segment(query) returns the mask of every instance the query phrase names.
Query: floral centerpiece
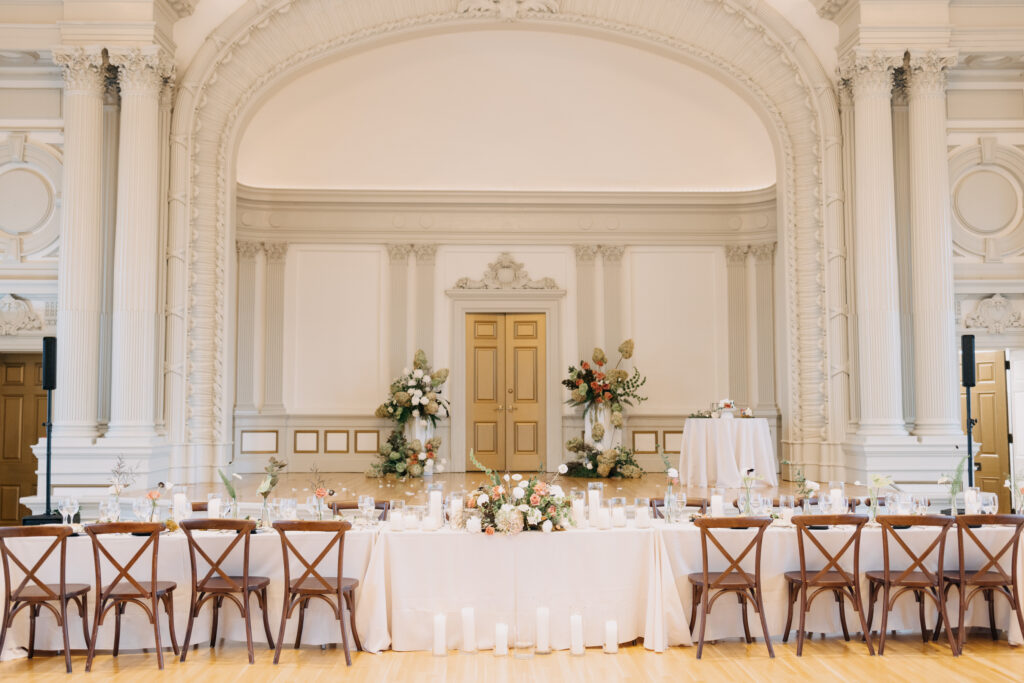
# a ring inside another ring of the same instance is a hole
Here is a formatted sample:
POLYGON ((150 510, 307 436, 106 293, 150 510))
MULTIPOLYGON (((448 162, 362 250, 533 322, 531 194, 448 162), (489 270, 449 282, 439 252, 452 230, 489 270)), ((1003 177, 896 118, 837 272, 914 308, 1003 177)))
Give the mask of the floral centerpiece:
MULTIPOLYGON (((632 450, 622 446, 618 446, 602 451, 586 444, 584 440, 578 437, 569 440, 566 444, 566 448, 577 456, 575 460, 566 463, 568 476, 592 478, 598 477, 605 478, 640 478, 645 472, 635 459, 632 450)), ((598 424, 595 428, 602 426, 598 424)))
POLYGON ((313 512, 317 520, 323 521, 324 517, 326 505, 326 498, 329 496, 334 496, 335 492, 327 487, 325 480, 317 465, 315 463, 310 470, 310 488, 313 492, 313 497, 315 502, 315 506, 313 512))
POLYGON ((286 466, 286 462, 278 460, 271 456, 265 470, 266 475, 256 491, 262 498, 260 526, 265 528, 270 526, 271 521, 269 512, 268 499, 271 493, 276 486, 278 482, 280 474, 286 466))
POLYGON ((741 515, 752 515, 753 511, 751 501, 752 487, 763 479, 760 476, 756 475, 755 470, 752 468, 747 470, 741 480, 741 485, 744 492, 740 500, 741 510, 741 515))
POLYGON ((873 522, 878 515, 879 504, 878 499, 881 492, 885 489, 894 486, 893 478, 889 475, 871 474, 869 478, 869 484, 868 488, 869 492, 871 518, 873 522))
MULTIPOLYGON (((793 481, 797 484, 796 493, 798 497, 806 499, 815 495, 820 490, 820 483, 806 479, 802 468, 796 468, 793 474, 793 481)), ((783 460, 781 464, 789 465, 793 465, 789 460, 783 460)))
POLYGON ((417 349, 412 370, 405 368, 402 374, 389 385, 389 398, 376 409, 375 416, 392 420, 400 429, 394 430, 379 450, 379 460, 368 469, 367 476, 377 477, 392 474, 402 477, 407 476, 419 477, 444 470, 441 462, 434 462, 442 441, 433 435, 438 422, 449 415, 450 403, 443 395, 444 385, 449 377, 449 369, 432 370, 424 351, 417 349))
POLYGON ((129 465, 124 459, 123 455, 118 455, 114 466, 111 471, 110 486, 107 491, 115 500, 119 500, 121 493, 134 485, 138 474, 138 465, 129 465))
POLYGON ((237 492, 230 478, 241 480, 242 478, 240 474, 236 473, 232 473, 231 478, 226 475, 223 470, 218 469, 218 473, 225 488, 225 490, 232 502, 231 511, 237 518, 238 510, 237 492))
MULTIPOLYGON (((560 486, 555 484, 558 474, 548 482, 535 477, 526 480, 520 475, 506 473, 502 475, 482 465, 471 449, 469 457, 472 463, 487 475, 491 484, 482 486, 467 495, 465 508, 480 510, 483 531, 489 535, 497 533, 517 534, 523 531, 538 530, 545 532, 565 529, 572 521, 570 503, 560 486)), ((564 473, 567 468, 563 465, 558 468, 560 473, 564 473)))
POLYGON ((689 418, 700 419, 708 419, 712 418, 712 412, 709 410, 698 410, 693 412, 688 415, 689 418))

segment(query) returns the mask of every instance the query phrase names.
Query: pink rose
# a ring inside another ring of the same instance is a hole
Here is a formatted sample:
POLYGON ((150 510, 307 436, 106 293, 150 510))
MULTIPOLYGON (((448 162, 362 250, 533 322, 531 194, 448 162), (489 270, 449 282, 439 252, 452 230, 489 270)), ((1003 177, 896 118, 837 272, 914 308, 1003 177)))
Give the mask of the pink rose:
POLYGON ((531 495, 530 500, 530 505, 535 506, 539 505, 541 499, 539 495, 535 493, 531 495))

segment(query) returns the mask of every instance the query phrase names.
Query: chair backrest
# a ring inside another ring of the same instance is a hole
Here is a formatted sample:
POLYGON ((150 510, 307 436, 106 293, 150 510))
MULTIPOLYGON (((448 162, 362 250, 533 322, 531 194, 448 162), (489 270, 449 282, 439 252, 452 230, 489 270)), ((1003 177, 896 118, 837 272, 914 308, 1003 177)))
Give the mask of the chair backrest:
MULTIPOLYGON (((342 510, 354 510, 358 509, 358 502, 354 501, 330 501, 328 504, 331 511, 335 514, 342 510)), ((382 521, 386 519, 389 503, 386 499, 379 501, 375 501, 375 509, 381 511, 379 518, 382 521)))
POLYGON ((801 580, 806 584, 813 584, 822 578, 830 571, 836 571, 850 586, 855 585, 859 574, 860 541, 862 528, 870 520, 866 515, 838 514, 836 515, 794 515, 791 522, 797 527, 798 547, 800 562, 801 580), (835 553, 830 552, 816 536, 816 531, 809 527, 822 525, 846 527, 854 527, 843 546, 835 553), (808 579, 805 541, 809 541, 821 555, 825 562, 824 566, 808 579), (842 568, 841 561, 852 546, 853 566, 852 575, 842 568))
POLYGON ((947 535, 954 522, 952 517, 940 515, 879 515, 876 521, 881 525, 883 537, 883 562, 884 578, 887 583, 899 584, 916 570, 921 571, 931 584, 941 586, 941 572, 943 567, 945 546, 947 535), (903 533, 907 529, 899 529, 895 527, 933 527, 937 532, 932 541, 922 553, 914 552, 905 540, 903 533), (893 578, 893 573, 890 560, 890 539, 899 545, 909 558, 909 566, 893 578), (930 570, 927 565, 929 557, 936 552, 935 571, 930 570))
POLYGON ((722 587, 727 577, 733 573, 742 578, 748 588, 753 588, 760 585, 762 543, 764 532, 771 523, 771 518, 765 517, 703 517, 695 520, 694 524, 701 530, 702 558, 702 568, 704 584, 709 590, 722 587), (757 530, 754 537, 738 555, 734 555, 727 550, 714 535, 713 529, 748 529, 753 527, 757 530), (712 583, 709 579, 709 564, 708 543, 709 539, 730 566, 712 583), (753 549, 755 569, 753 577, 741 567, 741 563, 753 549))
POLYGON ((191 503, 191 510, 194 512, 204 512, 208 511, 208 501, 195 501, 191 503))
POLYGON ((1008 514, 978 515, 961 515, 956 517, 961 586, 976 584, 990 570, 999 574, 1006 585, 1017 586, 1019 544, 1024 526, 1024 514, 1008 514), (977 537, 972 527, 984 527, 987 526, 1012 526, 1014 529, 1011 536, 995 554, 977 537), (986 558, 986 562, 977 570, 967 571, 965 561, 966 542, 965 535, 977 547, 986 558), (1000 565, 1000 560, 1009 553, 1008 562, 1011 568, 1010 576, 1000 565))
POLYGON ((274 521, 273 526, 281 537, 284 566, 284 580, 286 591, 291 584, 289 551, 306 569, 297 582, 301 584, 306 578, 314 578, 322 587, 326 593, 334 590, 318 570, 319 565, 335 545, 338 545, 336 576, 337 594, 341 594, 344 542, 344 533, 352 528, 348 521, 289 521, 274 521), (288 533, 306 531, 333 532, 333 534, 315 559, 311 562, 295 547, 287 537, 288 533))
POLYGON ((191 576, 193 591, 202 591, 206 583, 216 574, 226 581, 232 591, 248 593, 250 545, 251 532, 256 528, 256 522, 249 520, 215 519, 188 519, 180 523, 188 542, 191 567, 191 576), (216 560, 212 559, 193 535, 193 531, 208 531, 235 531, 235 537, 221 553, 216 560), (238 546, 242 542, 243 566, 242 581, 240 585, 221 566, 238 546), (197 562, 197 553, 202 556, 209 570, 202 579, 198 579, 197 562))
POLYGON ((129 583, 142 595, 155 596, 157 584, 158 546, 160 533, 167 528, 163 523, 135 522, 116 522, 85 525, 84 529, 91 539, 93 546, 97 587, 97 595, 101 601, 113 592, 122 581, 129 583), (145 540, 127 563, 123 565, 114 557, 103 543, 101 537, 111 534, 145 534, 145 540), (147 589, 129 573, 132 568, 152 545, 151 562, 150 589, 147 589), (101 555, 105 556, 118 574, 104 592, 101 570, 101 555))
POLYGON ((18 595, 30 582, 42 590, 49 599, 57 599, 65 595, 65 575, 66 539, 72 532, 69 526, 31 526, 27 527, 0 527, 0 555, 2 559, 6 601, 10 602, 13 596, 16 600, 18 595), (30 568, 7 546, 6 539, 17 538, 39 538, 47 537, 55 539, 30 568), (59 593, 55 593, 36 575, 44 563, 58 546, 60 550, 59 593), (13 589, 9 562, 13 562, 24 574, 22 581, 13 589))

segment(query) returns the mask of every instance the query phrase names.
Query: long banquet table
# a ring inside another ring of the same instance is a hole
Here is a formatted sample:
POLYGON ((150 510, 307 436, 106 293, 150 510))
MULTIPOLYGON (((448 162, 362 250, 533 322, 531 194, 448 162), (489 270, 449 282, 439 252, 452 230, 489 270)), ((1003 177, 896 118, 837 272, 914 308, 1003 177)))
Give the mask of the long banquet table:
MULTIPOLYGON (((495 622, 518 623, 531 633, 538 605, 550 610, 551 645, 555 649, 569 648, 569 615, 582 614, 586 646, 602 645, 605 620, 616 619, 621 643, 643 637, 646 648, 659 651, 671 646, 693 644, 688 623, 692 599, 687 574, 701 572, 700 531, 690 523, 670 525, 658 520, 652 529, 573 530, 549 534, 533 532, 507 537, 447 530, 393 532, 383 526, 346 533, 344 575, 361 580, 356 595, 356 624, 365 650, 430 650, 434 614, 447 614, 447 645, 451 650, 462 646, 461 608, 474 607, 478 647, 493 648, 495 622)), ((781 636, 788 605, 784 571, 800 569, 794 528, 771 526, 765 534, 762 570, 766 613, 772 637, 781 636)), ((186 540, 180 532, 164 534, 160 544, 159 579, 176 581, 175 624, 180 644, 187 621, 190 573, 186 540)), ((283 570, 280 542, 275 532, 253 535, 250 574, 270 576, 270 621, 275 638, 281 613, 283 570)), ((313 600, 307 612, 304 644, 340 643, 340 628, 325 606, 313 600)), ((68 539, 67 581, 94 584, 92 548, 86 536, 68 539)), ((743 636, 739 608, 734 600, 717 602, 708 623, 707 639, 743 636)), ((152 629, 139 610, 128 608, 121 649, 152 648, 152 629)), ((837 608, 831 596, 820 596, 808 617, 808 630, 833 634, 840 632, 837 608)), ((866 526, 861 541, 861 572, 882 568, 881 529, 866 526)), ((890 628, 918 630, 918 612, 912 597, 904 597, 889 619, 890 628)), ((235 609, 226 605, 221 614, 221 638, 244 642, 243 624, 235 609)), ((37 650, 60 650, 60 634, 49 616, 43 616, 37 632, 37 650)), ((14 648, 27 644, 28 618, 22 613, 9 633, 4 659, 23 655, 14 648)), ((1005 600, 996 598, 997 627, 1007 630, 1011 644, 1024 642, 1005 600)), ((753 530, 728 530, 715 533, 729 551, 739 553, 752 536, 753 530)), ((328 534, 295 534, 295 545, 314 558, 328 534)), ((988 527, 976 533, 995 550, 1011 536, 1010 527, 988 527)), ((917 528, 905 532, 912 547, 919 552, 934 538, 934 530, 917 528)), ((121 560, 127 559, 139 543, 137 537, 114 538, 110 542, 121 560)), ((32 557, 42 552, 46 539, 18 539, 8 543, 32 557)), ((969 625, 988 626, 987 608, 980 598, 967 613, 969 625)), ((70 638, 74 650, 85 646, 74 606, 69 608, 70 638)), ((816 532, 830 550, 837 551, 847 537, 841 530, 816 532)), ((193 633, 194 644, 209 639, 209 611, 205 607, 193 633)), ((99 649, 112 647, 113 619, 100 628, 99 649)), ((946 568, 956 567, 956 537, 953 531, 947 539, 946 568)), ((254 600, 253 641, 265 644, 260 614, 254 600)), ((214 533, 208 540, 212 549, 225 548, 231 536, 214 533)), ((846 610, 850 632, 860 631, 856 613, 846 610)), ((981 552, 967 552, 969 567, 983 563, 981 552)), ((55 565, 48 563, 43 580, 57 581, 55 565)), ((285 644, 293 642, 296 618, 289 621, 285 644)), ((760 622, 751 614, 751 634, 760 638, 760 622)), ((725 563, 714 559, 710 570, 724 570, 725 563)), ((742 563, 745 570, 753 571, 752 554, 742 563)), ((928 625, 934 625, 934 608, 928 606, 928 625)), ((953 590, 949 606, 955 615, 956 594, 953 590)), ((90 592, 90 616, 94 607, 94 588, 90 592)), ((876 608, 874 629, 880 622, 880 608, 876 608)), ((893 549, 894 564, 903 558, 893 549)))

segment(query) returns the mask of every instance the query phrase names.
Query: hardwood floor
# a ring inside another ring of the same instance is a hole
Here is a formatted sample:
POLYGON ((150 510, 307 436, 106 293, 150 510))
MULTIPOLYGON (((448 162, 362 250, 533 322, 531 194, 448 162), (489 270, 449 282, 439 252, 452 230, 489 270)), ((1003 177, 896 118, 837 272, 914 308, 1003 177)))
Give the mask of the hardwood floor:
POLYGON ((994 643, 979 633, 968 643, 962 656, 954 660, 945 644, 922 643, 919 635, 905 634, 888 640, 885 657, 870 657, 862 644, 837 638, 809 640, 801 658, 795 656, 795 645, 776 643, 776 658, 771 660, 761 642, 748 645, 736 639, 706 646, 702 660, 695 660, 695 648, 673 648, 662 654, 651 653, 640 646, 621 647, 618 655, 605 655, 600 649, 590 648, 583 657, 574 657, 565 652, 523 660, 493 656, 488 650, 470 656, 453 651, 446 657, 435 657, 428 653, 353 654, 353 666, 347 670, 341 648, 304 647, 300 650, 283 649, 280 664, 274 667, 270 651, 258 651, 255 665, 248 665, 244 644, 223 644, 212 650, 203 645, 191 652, 185 665, 168 655, 165 670, 159 673, 153 653, 123 653, 116 659, 107 654, 98 654, 91 674, 84 674, 85 656, 73 657, 74 675, 65 675, 63 656, 50 656, 0 663, 0 679, 65 681, 80 678, 94 680, 173 680, 258 681, 354 681, 514 681, 521 683, 552 681, 741 681, 876 680, 889 682, 950 681, 1021 681, 1024 652, 1002 641, 994 643))

